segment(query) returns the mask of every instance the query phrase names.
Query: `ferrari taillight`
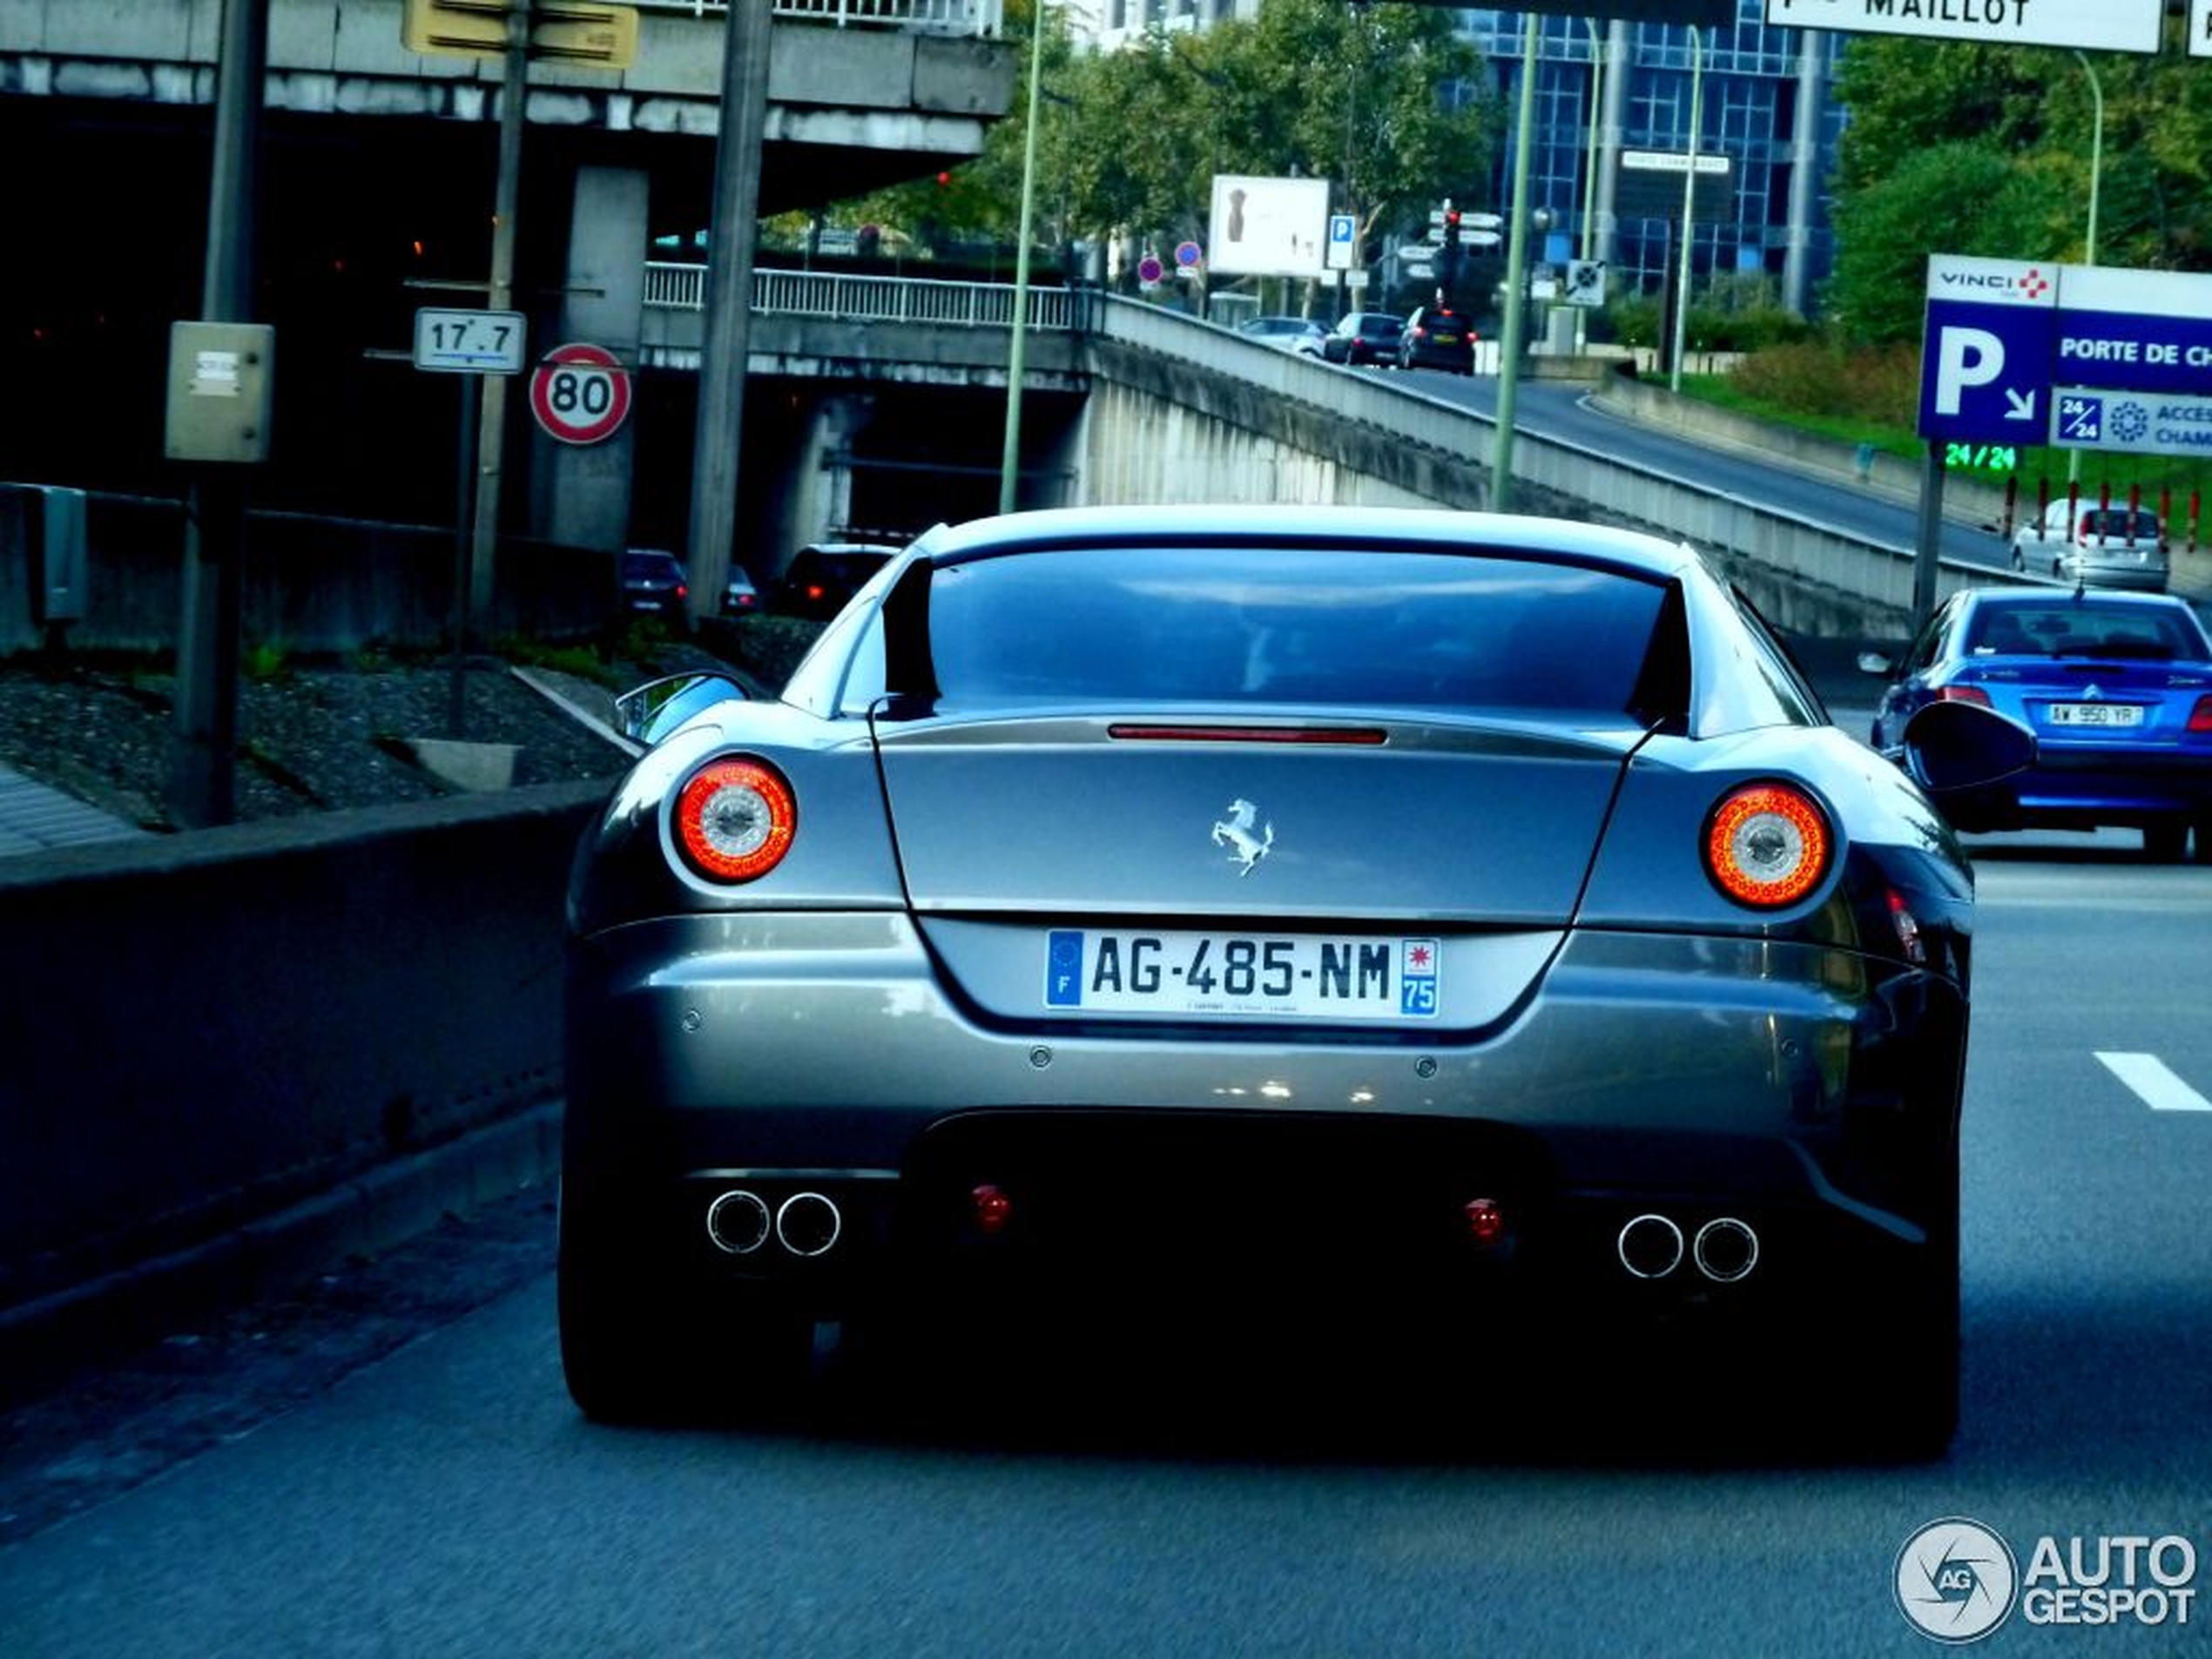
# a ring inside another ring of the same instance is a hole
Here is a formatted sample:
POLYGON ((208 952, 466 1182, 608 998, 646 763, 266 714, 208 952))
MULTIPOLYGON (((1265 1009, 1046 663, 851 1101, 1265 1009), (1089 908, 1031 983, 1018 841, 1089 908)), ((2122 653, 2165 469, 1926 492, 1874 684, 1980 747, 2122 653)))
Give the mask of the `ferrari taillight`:
POLYGON ((1723 799, 1710 819, 1703 844, 1708 873, 1720 890, 1739 903, 1765 909, 1797 902, 1817 887, 1828 869, 1833 839, 1825 813, 1807 792, 1787 784, 1766 783, 1739 788, 1723 799))
POLYGON ((789 850, 795 831, 795 798, 788 783, 776 769, 762 761, 743 757, 723 757, 704 765, 682 786, 675 805, 674 839, 690 867, 710 880, 735 883, 753 880, 773 868, 789 850))

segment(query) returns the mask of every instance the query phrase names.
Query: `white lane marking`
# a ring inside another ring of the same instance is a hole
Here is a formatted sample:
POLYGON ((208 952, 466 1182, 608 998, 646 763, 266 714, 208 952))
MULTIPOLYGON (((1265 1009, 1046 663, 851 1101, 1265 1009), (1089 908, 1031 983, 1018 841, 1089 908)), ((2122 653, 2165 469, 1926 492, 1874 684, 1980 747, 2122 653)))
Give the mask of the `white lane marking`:
POLYGON ((2185 1083, 2154 1054, 2096 1051, 2095 1057, 2154 1110, 2212 1113, 2212 1103, 2185 1083))

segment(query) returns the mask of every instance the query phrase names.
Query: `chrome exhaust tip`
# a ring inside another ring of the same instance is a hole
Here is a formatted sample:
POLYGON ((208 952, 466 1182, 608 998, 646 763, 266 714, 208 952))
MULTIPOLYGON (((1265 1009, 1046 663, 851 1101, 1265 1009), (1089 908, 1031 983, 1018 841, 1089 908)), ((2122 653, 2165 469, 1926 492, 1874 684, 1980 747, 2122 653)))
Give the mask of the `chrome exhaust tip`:
POLYGON ((1757 1265, 1760 1250, 1757 1233, 1749 1224, 1730 1216, 1709 1220, 1697 1232, 1692 1251, 1698 1270, 1716 1283, 1735 1283, 1748 1276, 1757 1265))
POLYGON ((735 1190, 719 1194, 708 1207, 705 1218, 707 1235, 716 1248, 728 1254, 744 1256, 759 1250, 768 1239, 772 1227, 771 1213, 765 1201, 751 1190, 735 1190))
POLYGON ((1616 1240, 1616 1252, 1624 1269, 1633 1277, 1649 1280, 1664 1277, 1680 1264, 1684 1252, 1684 1241, 1680 1228, 1669 1218, 1653 1212, 1635 1217, 1623 1226, 1616 1240))
POLYGON ((839 1208, 830 1198, 818 1192, 802 1191, 786 1198, 776 1212, 774 1226, 777 1238, 789 1253, 802 1258, 819 1257, 833 1247, 841 1233, 842 1219, 839 1208))

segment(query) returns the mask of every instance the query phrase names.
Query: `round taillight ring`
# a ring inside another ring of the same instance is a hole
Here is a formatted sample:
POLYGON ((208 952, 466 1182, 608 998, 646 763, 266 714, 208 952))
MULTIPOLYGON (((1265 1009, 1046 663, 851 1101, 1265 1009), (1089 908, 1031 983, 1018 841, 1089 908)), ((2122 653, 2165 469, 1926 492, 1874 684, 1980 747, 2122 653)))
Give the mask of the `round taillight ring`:
POLYGON ((725 756, 702 765, 681 787, 675 800, 673 837, 688 867, 711 880, 732 883, 754 880, 776 867, 789 850, 796 830, 796 797, 785 777, 766 762, 745 757, 725 756))
POLYGON ((1791 785, 1771 782, 1746 786, 1724 797, 1709 819, 1704 839, 1704 858, 1709 876, 1727 897, 1751 907, 1773 908, 1797 902, 1815 889, 1828 872, 1834 840, 1827 813, 1811 794, 1791 785))

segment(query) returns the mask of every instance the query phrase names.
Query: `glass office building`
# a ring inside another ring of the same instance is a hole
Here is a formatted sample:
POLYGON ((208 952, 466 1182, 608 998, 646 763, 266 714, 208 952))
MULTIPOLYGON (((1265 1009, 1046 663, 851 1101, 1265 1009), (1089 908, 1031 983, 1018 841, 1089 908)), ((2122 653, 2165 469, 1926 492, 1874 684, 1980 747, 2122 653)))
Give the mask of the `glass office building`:
POLYGON ((1480 9, 1464 12, 1470 34, 1490 62, 1507 117, 1491 202, 1461 204, 1503 210, 1509 188, 1524 47, 1523 18, 1534 16, 1538 27, 1530 203, 1550 212, 1553 226, 1539 251, 1553 265, 1584 256, 1585 208, 1592 213, 1590 256, 1607 261, 1612 293, 1657 292, 1676 264, 1676 213, 1649 212, 1649 177, 1622 190, 1622 155, 1687 154, 1693 98, 1699 106, 1698 152, 1728 158, 1728 210, 1691 224, 1693 282, 1702 285, 1712 272, 1764 273, 1784 305, 1809 313, 1831 260, 1826 201, 1844 115, 1827 95, 1837 34, 1764 24, 1763 0, 1738 0, 1737 24, 1715 30, 1480 9), (1693 32, 1701 66, 1693 73, 1693 32))

